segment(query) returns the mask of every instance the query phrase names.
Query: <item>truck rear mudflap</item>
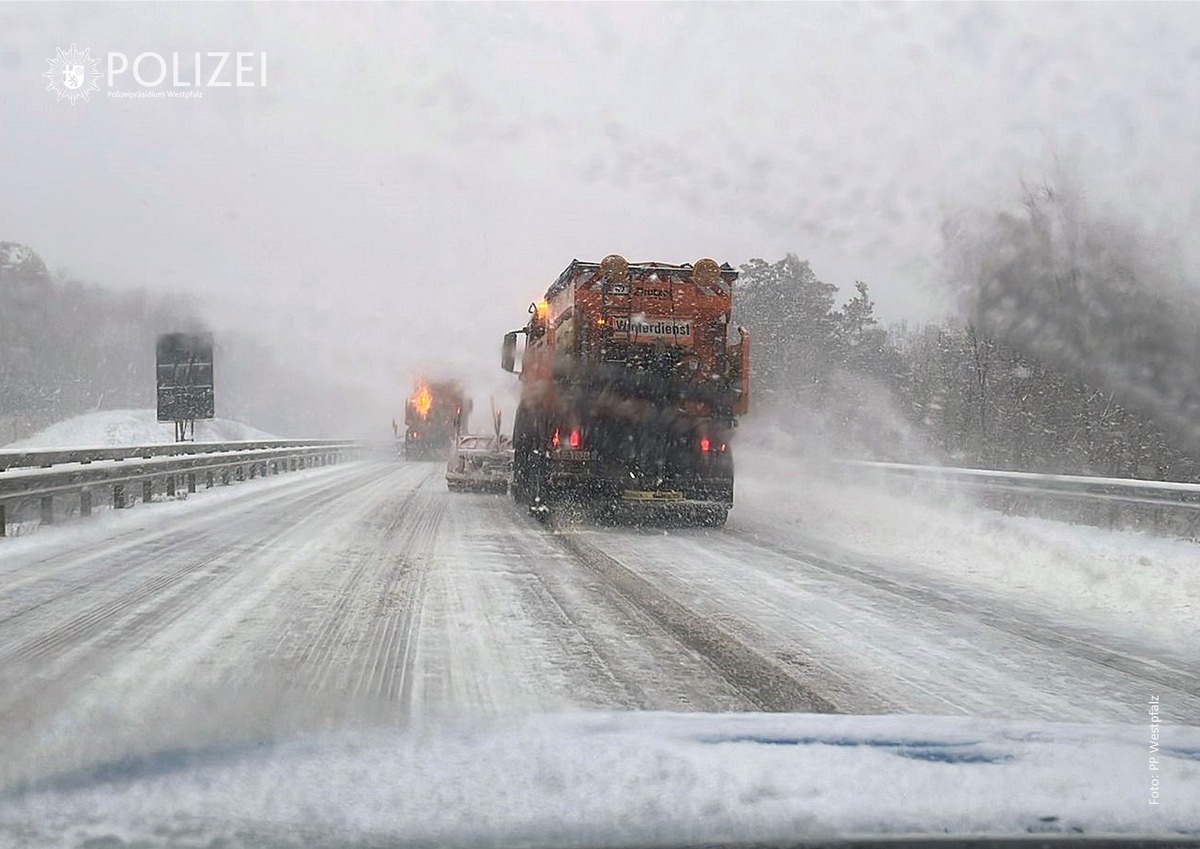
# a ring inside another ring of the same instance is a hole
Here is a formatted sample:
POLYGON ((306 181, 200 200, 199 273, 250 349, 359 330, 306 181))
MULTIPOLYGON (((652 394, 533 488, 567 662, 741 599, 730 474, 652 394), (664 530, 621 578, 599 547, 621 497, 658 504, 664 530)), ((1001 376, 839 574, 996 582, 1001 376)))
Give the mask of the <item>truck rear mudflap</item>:
POLYGON ((679 493, 627 491, 616 501, 603 506, 601 512, 622 523, 639 525, 648 524, 659 526, 720 526, 724 524, 731 505, 725 501, 704 500, 684 497, 679 493))

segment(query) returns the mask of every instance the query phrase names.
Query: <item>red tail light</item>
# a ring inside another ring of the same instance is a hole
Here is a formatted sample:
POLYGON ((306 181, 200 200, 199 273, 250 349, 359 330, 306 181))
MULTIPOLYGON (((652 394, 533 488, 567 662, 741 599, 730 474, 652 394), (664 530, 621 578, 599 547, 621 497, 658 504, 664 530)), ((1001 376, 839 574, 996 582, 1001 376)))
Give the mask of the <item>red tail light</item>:
POLYGON ((700 438, 700 450, 703 452, 708 452, 711 446, 709 438, 706 436, 700 438))
POLYGON ((559 432, 558 428, 554 430, 551 440, 551 446, 557 448, 560 442, 559 432))
POLYGON ((569 436, 569 444, 571 449, 578 449, 580 442, 580 434, 578 429, 572 429, 569 436))

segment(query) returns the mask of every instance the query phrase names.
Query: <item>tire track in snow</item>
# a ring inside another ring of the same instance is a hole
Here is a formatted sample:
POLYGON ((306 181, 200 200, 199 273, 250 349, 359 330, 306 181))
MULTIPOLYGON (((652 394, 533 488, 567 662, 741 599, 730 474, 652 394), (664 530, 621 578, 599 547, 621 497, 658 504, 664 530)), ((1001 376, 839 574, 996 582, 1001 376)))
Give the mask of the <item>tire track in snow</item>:
MULTIPOLYGON (((212 528, 198 529, 167 547, 154 542, 147 550, 131 550, 97 582, 80 581, 69 588, 0 620, 0 634, 19 625, 23 630, 40 625, 26 621, 31 617, 50 619, 57 615, 60 620, 27 641, 7 637, 0 652, 0 662, 39 660, 60 651, 85 648, 97 636, 120 629, 141 633, 186 602, 186 594, 194 589, 188 579, 218 580, 225 572, 213 566, 241 559, 246 553, 276 541, 291 530, 285 516, 298 506, 320 509, 339 496, 339 491, 284 493, 262 507, 284 515, 285 530, 266 539, 254 536, 258 529, 242 518, 235 527, 247 527, 246 537, 228 548, 203 556, 201 545, 208 542, 212 528), (99 595, 108 597, 79 611, 70 601, 89 598, 99 595), (123 622, 139 615, 139 608, 152 601, 157 612, 140 611, 140 620, 123 622), (146 578, 147 570, 157 571, 146 578)), ((209 518, 210 523, 225 517, 223 511, 209 518)), ((349 477, 350 486, 362 473, 349 477)))
POLYGON ((412 712, 419 708, 419 684, 414 677, 415 657, 420 648, 421 629, 427 600, 426 581, 430 557, 439 525, 446 509, 446 495, 420 492, 408 520, 402 527, 405 532, 392 538, 388 543, 400 549, 399 562, 386 570, 381 594, 373 612, 372 627, 363 656, 363 666, 355 691, 367 694, 378 694, 389 700, 398 700, 412 712), (389 610, 389 603, 396 600, 399 610, 389 610))
POLYGON ((508 588, 507 599, 513 615, 538 624, 533 638, 553 637, 538 653, 541 679, 567 689, 569 708, 607 709, 736 711, 759 709, 759 705, 731 683, 707 656, 680 641, 637 603, 616 592, 608 582, 542 525, 535 522, 509 500, 483 497, 477 509, 486 511, 490 548, 500 554, 510 570, 502 575, 492 572, 497 589, 508 588))
POLYGON ((293 605, 280 612, 282 627, 271 653, 294 687, 312 693, 335 692, 352 701, 368 695, 391 700, 398 699, 406 642, 401 638, 408 607, 421 601, 406 584, 437 531, 437 516, 443 508, 430 484, 437 470, 427 471, 412 489, 397 496, 386 491, 396 483, 386 481, 373 489, 383 492, 363 492, 360 501, 370 512, 358 515, 348 530, 352 541, 336 554, 332 570, 339 578, 329 583, 323 575, 304 574, 293 605))
POLYGON ((581 562, 605 580, 613 590, 643 610, 661 627, 689 649, 705 657, 724 678, 758 708, 765 711, 835 713, 839 710, 837 702, 828 696, 829 682, 814 674, 814 669, 786 663, 761 650, 731 630, 723 627, 712 617, 693 611, 617 559, 609 555, 574 531, 559 531, 554 537, 581 562))
MULTIPOLYGON (((294 664, 294 669, 309 690, 321 690, 331 687, 330 677, 339 671, 338 650, 343 644, 354 623, 353 610, 362 592, 365 579, 372 571, 382 568, 380 560, 386 560, 388 554, 377 546, 360 548, 350 547, 339 560, 352 559, 352 565, 334 592, 335 600, 315 627, 292 620, 284 630, 280 640, 298 635, 304 641, 304 631, 312 630, 312 636, 303 643, 294 664)), ((416 487, 400 501, 382 528, 381 536, 385 539, 392 538, 407 519, 408 510, 419 493, 416 487)), ((360 536, 376 530, 369 526, 360 530, 360 536)), ((418 488, 432 477, 432 471, 417 484, 418 488)))
MULTIPOLYGON (((96 639, 87 642, 77 633, 62 641, 60 654, 45 654, 33 661, 6 663, 0 676, 5 703, 0 712, 0 761, 15 759, 15 750, 37 751, 40 741, 54 757, 63 757, 62 740, 107 720, 114 741, 99 740, 83 731, 82 750, 94 745, 98 751, 119 743, 116 732, 137 733, 146 718, 164 705, 177 724, 206 707, 189 706, 198 697, 211 700, 213 693, 179 691, 180 683, 190 686, 196 664, 213 655, 222 632, 262 598, 289 569, 297 567, 285 543, 295 536, 325 534, 316 521, 350 513, 366 484, 382 485, 377 468, 365 467, 323 482, 323 490, 314 493, 307 490, 277 499, 229 522, 220 510, 207 548, 193 553, 188 567, 201 569, 194 580, 175 581, 176 592, 162 592, 162 582, 144 579, 146 571, 156 568, 155 562, 127 563, 133 584, 107 604, 91 606, 105 624, 84 618, 85 627, 96 630, 96 639), (146 604, 132 616, 114 615, 114 609, 132 601, 146 604), (276 559, 274 548, 285 552, 276 559)), ((25 628, 40 624, 36 621, 19 623, 25 628)), ((9 771, 0 764, 0 780, 9 771)), ((181 571, 164 577, 178 580, 181 571)), ((216 704, 218 713, 228 698, 216 704)), ((65 610, 69 622, 72 609, 65 610)))
MULTIPOLYGON (((1141 681, 1200 698, 1200 671, 1164 659, 1137 656, 1125 650, 1113 648, 1072 636, 1063 630, 1022 615, 1008 607, 999 613, 982 602, 971 606, 965 614, 983 624, 1041 648, 1056 651, 1141 681)), ((799 550, 777 542, 765 540, 749 531, 729 530, 730 534, 742 543, 786 558, 806 567, 858 582, 871 588, 952 615, 964 615, 963 603, 932 590, 907 584, 843 561, 834 560, 811 551, 799 550)))
MULTIPOLYGON (((104 531, 97 526, 113 516, 97 516, 92 526, 60 526, 44 531, 38 540, 50 553, 16 553, 8 551, 15 541, 7 541, 3 550, 17 565, 2 572, 6 581, 0 584, 0 611, 19 603, 23 595, 36 594, 44 586, 53 590, 50 596, 39 598, 25 607, 19 607, 0 618, 0 625, 33 609, 84 591, 93 591, 122 578, 122 572, 99 576, 90 571, 82 580, 70 581, 70 573, 122 560, 145 561, 171 550, 205 543, 215 521, 228 516, 235 520, 248 510, 263 510, 279 499, 297 499, 302 492, 318 491, 340 482, 346 475, 362 475, 360 464, 341 464, 337 466, 295 474, 308 476, 294 481, 286 477, 265 488, 266 479, 241 484, 216 503, 209 502, 203 493, 175 501, 139 506, 123 513, 123 517, 133 517, 148 524, 99 537, 104 531), (167 504, 186 508, 186 513, 159 518, 156 509, 167 504), (76 539, 97 537, 95 544, 81 545, 76 539)), ((226 495, 220 488, 211 493, 226 495)))
MULTIPOLYGON (((633 530, 590 530, 576 532, 677 602, 799 673, 817 676, 819 691, 845 712, 945 713, 1020 718, 1055 704, 1071 704, 1071 715, 1081 721, 1131 721, 1148 689, 1144 681, 1109 668, 1081 662, 1076 657, 980 622, 973 612, 980 600, 962 597, 950 611, 814 567, 803 561, 747 544, 736 532, 679 531, 666 535, 633 530)), ((1200 701, 1188 693, 1170 694, 1177 714, 1186 719, 1200 714, 1200 701)), ((989 615, 1003 616, 1003 610, 988 611, 989 615)))
MULTIPOLYGON (((24 642, 6 635, 2 643, 12 647, 2 668, 3 715, 18 716, 32 712, 38 702, 47 703, 51 694, 75 689, 86 677, 82 672, 97 676, 116 658, 147 644, 191 607, 200 606, 200 596, 218 592, 222 586, 239 578, 245 556, 273 545, 293 532, 292 510, 301 502, 309 509, 321 510, 347 495, 340 487, 314 496, 307 492, 272 501, 273 518, 267 523, 256 513, 253 531, 240 537, 237 543, 214 552, 193 553, 185 550, 176 557, 177 567, 165 574, 144 574, 163 567, 153 558, 130 565, 122 585, 112 597, 82 609, 40 610, 41 614, 57 613, 57 622, 21 621, 23 629, 46 627, 24 642)), ((360 474, 342 480, 344 486, 355 486, 360 474)), ((251 521, 246 520, 225 531, 245 526, 250 531, 251 521)))

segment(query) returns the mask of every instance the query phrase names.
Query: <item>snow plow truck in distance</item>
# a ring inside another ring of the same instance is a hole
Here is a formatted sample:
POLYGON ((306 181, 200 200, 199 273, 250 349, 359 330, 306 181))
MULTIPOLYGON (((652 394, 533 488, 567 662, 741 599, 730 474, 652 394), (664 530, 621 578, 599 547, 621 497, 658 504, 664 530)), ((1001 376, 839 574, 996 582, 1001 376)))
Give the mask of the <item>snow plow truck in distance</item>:
POLYGON ((514 459, 512 493, 542 519, 561 506, 577 506, 618 516, 723 526, 733 500, 734 468, 730 443, 737 416, 747 412, 749 397, 749 336, 743 328, 731 328, 732 291, 738 272, 709 258, 684 266, 650 262, 632 264, 614 254, 597 263, 574 260, 550 287, 542 300, 531 305, 527 326, 504 336, 501 367, 516 372, 517 336, 526 336, 520 363, 521 396, 513 431, 514 459))
POLYGON ((471 405, 459 381, 430 382, 418 377, 414 382, 413 394, 407 400, 405 418, 405 455, 407 459, 418 460, 436 459, 445 460, 460 431, 467 429, 471 405))

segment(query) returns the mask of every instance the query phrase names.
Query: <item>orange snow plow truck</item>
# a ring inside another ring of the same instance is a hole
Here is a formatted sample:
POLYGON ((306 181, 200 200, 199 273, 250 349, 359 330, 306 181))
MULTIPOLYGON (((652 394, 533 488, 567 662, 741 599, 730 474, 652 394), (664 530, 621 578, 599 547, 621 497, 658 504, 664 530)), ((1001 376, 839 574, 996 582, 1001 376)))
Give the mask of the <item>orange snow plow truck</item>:
POLYGON ((462 385, 457 381, 431 382, 418 377, 414 382, 413 393, 406 402, 405 427, 405 454, 408 459, 445 459, 460 430, 465 427, 471 411, 471 402, 466 396, 462 385))
POLYGON ((730 443, 737 416, 747 412, 749 396, 749 338, 744 328, 731 328, 732 291, 737 272, 708 258, 683 266, 651 262, 632 264, 613 254, 599 263, 574 260, 548 289, 543 300, 531 305, 528 325, 505 335, 501 367, 515 372, 518 336, 526 336, 520 363, 521 397, 514 423, 513 495, 542 519, 563 505, 598 507, 604 513, 629 514, 717 526, 723 525, 733 500, 734 469, 730 443))

